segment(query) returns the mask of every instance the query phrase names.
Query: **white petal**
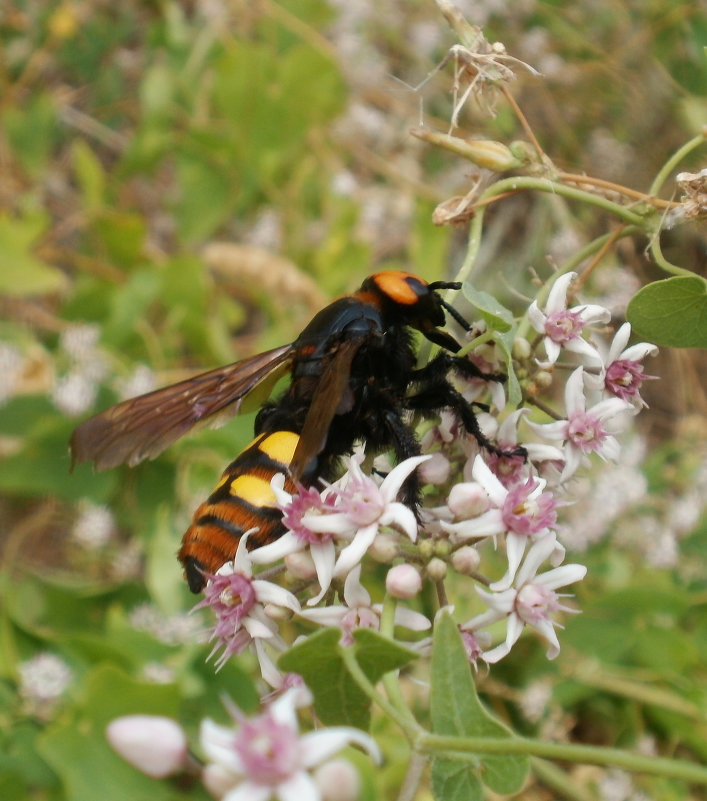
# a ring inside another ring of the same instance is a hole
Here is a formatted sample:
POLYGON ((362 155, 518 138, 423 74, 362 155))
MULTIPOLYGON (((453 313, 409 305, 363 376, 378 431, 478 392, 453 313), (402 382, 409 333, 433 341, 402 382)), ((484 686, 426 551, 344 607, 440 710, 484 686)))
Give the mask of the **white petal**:
MULTIPOLYGON (((562 441, 566 438, 567 428, 568 423, 567 420, 560 420, 552 423, 542 424, 527 421, 527 425, 538 435, 546 439, 562 441)), ((564 458, 561 453, 560 458, 564 458)))
POLYGON ((570 311, 579 313, 581 319, 585 324, 606 323, 610 321, 611 317, 611 313, 607 308, 594 304, 585 304, 587 305, 575 307, 570 311))
POLYGON ((648 356, 653 355, 658 352, 658 348, 654 345, 647 343, 638 343, 624 350, 619 356, 620 360, 625 360, 639 362, 648 356))
POLYGON ((568 419, 571 414, 576 412, 585 411, 586 407, 586 402, 584 392, 583 368, 579 367, 568 377, 565 389, 565 406, 568 419))
POLYGON ((495 648, 483 653, 483 659, 489 663, 494 663, 499 661, 508 654, 521 635, 524 626, 523 623, 516 614, 512 614, 508 619, 507 633, 505 641, 495 648))
POLYGON ((553 365, 559 357, 561 352, 561 346, 556 342, 548 337, 543 340, 547 358, 544 362, 537 361, 540 367, 547 368, 553 365))
POLYGON ((406 628, 412 631, 423 631, 428 629, 432 626, 430 620, 422 614, 410 609, 401 606, 397 606, 395 611, 394 618, 394 624, 406 628))
POLYGON ((323 626, 334 627, 338 627, 346 614, 350 611, 348 606, 338 605, 336 606, 326 606, 303 610, 298 613, 299 616, 323 626))
POLYGON ((509 589, 512 585, 519 565, 525 550, 528 539, 526 535, 517 534, 512 532, 507 534, 506 539, 506 554, 508 561, 508 568, 505 575, 499 580, 489 585, 490 589, 495 592, 500 592, 509 589))
POLYGON ((548 641, 549 646, 546 652, 546 657, 551 660, 556 658, 560 651, 560 644, 555 629, 551 620, 544 618, 531 625, 548 641))
POLYGON ((222 767, 238 775, 243 775, 243 767, 241 761, 232 747, 234 734, 233 729, 222 726, 209 719, 205 719, 201 721, 200 732, 200 740, 201 748, 208 761, 216 762, 222 767))
POLYGON ((527 311, 528 320, 533 328, 540 333, 544 333, 545 327, 546 316, 539 308, 537 301, 534 300, 531 304, 527 311))
POLYGON ((364 607, 368 607, 372 604, 370 595, 360 582, 361 566, 359 562, 347 575, 344 586, 344 600, 349 608, 364 607))
POLYGON ((520 587, 525 584, 536 575, 539 567, 544 562, 550 557, 554 550, 556 545, 556 535, 553 531, 534 542, 529 550, 525 560, 516 577, 516 585, 520 587))
POLYGON ((596 417, 603 422, 623 413, 628 413, 627 422, 632 418, 633 406, 627 401, 616 397, 607 398, 594 405, 589 411, 596 417))
POLYGON ((440 521, 441 527, 449 533, 453 534, 457 538, 463 540, 493 536, 503 533, 506 529, 505 525, 502 518, 502 511, 499 509, 490 509, 477 517, 455 523, 448 523, 445 521, 440 521))
MULTIPOLYGON (((489 608, 507 615, 513 610, 517 594, 516 589, 510 589, 495 593, 491 593, 476 586, 476 592, 482 600, 489 608)), ((480 626, 477 622, 476 627, 480 626)))
POLYGON ((352 542, 341 551, 334 567, 334 576, 339 576, 347 574, 355 565, 359 563, 374 540, 378 532, 378 527, 376 523, 372 525, 359 529, 352 542))
POLYGON ((568 341, 564 345, 565 349, 579 355, 593 365, 602 360, 598 350, 590 343, 580 336, 568 341))
POLYGON ((283 782, 278 785, 275 791, 276 797, 283 801, 321 801, 321 794, 316 784, 311 776, 304 771, 299 771, 283 782))
POLYGON ((422 456, 413 457, 406 459, 395 467, 385 478, 380 488, 380 491, 386 503, 395 500, 404 482, 414 471, 420 464, 432 458, 431 455, 420 455, 422 456))
POLYGON ((558 567, 551 570, 546 573, 534 578, 533 583, 540 585, 553 590, 560 587, 564 587, 577 582, 583 580, 587 572, 586 566, 578 564, 571 564, 558 567))
POLYGON ((621 354, 630 339, 631 329, 631 323, 625 322, 617 331, 610 346, 606 360, 608 364, 620 358, 627 358, 621 354))
POLYGON ((255 592, 257 600, 263 604, 270 603, 282 607, 288 608, 296 612, 301 608, 299 602, 294 594, 271 582, 256 579, 252 581, 252 586, 255 592))
POLYGON ((388 503, 385 511, 380 519, 380 525, 391 526, 401 531, 414 543, 417 538, 417 521, 414 514, 410 508, 403 504, 398 502, 388 503))
POLYGON ((309 606, 313 606, 317 604, 328 590, 330 586, 334 574, 335 554, 335 547, 332 541, 323 543, 310 545, 310 551, 314 564, 320 586, 320 591, 315 598, 311 599, 307 602, 309 606))
POLYGON ((508 491, 497 477, 486 464, 481 455, 477 454, 472 469, 472 477, 482 486, 489 496, 492 502, 497 506, 502 506, 508 495, 508 491))
POLYGON ((569 286, 576 277, 576 272, 568 272, 556 278, 550 290, 547 301, 545 305, 545 310, 548 315, 566 308, 566 297, 569 286))
POLYGON ((381 762, 381 751, 373 738, 361 731, 352 727, 338 726, 307 733, 301 737, 302 749, 302 757, 304 766, 309 767, 321 763, 351 743, 357 744, 369 753, 376 762, 381 762))
POLYGON ((268 625, 254 617, 250 614, 244 618, 242 624, 243 626, 253 639, 259 638, 264 639, 268 639, 274 636, 275 632, 268 625))
POLYGON ((306 546, 306 542, 301 541, 293 532, 289 531, 272 543, 260 547, 250 552, 250 558, 253 563, 258 564, 270 564, 278 561, 288 554, 301 550, 306 546))
POLYGON ((227 792, 220 801, 268 801, 271 797, 271 788, 265 785, 261 785, 246 781, 235 788, 227 792))

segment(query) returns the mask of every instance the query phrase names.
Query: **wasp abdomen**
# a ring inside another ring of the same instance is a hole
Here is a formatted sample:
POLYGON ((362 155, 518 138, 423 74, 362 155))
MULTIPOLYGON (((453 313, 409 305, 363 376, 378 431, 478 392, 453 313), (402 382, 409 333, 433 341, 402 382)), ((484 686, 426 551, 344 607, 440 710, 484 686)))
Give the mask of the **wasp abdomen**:
MULTIPOLYGON (((226 468, 217 486, 208 498, 197 508, 191 525, 185 533, 178 556, 184 567, 187 581, 192 592, 199 592, 205 583, 204 573, 213 573, 234 557, 240 537, 249 530, 256 529, 250 534, 249 543, 254 547, 262 546, 278 538, 284 531, 281 512, 278 508, 276 498, 270 486, 271 479, 278 473, 287 473, 299 439, 298 435, 289 431, 278 431, 267 434, 261 434, 226 468)), ((290 479, 286 478, 285 489, 291 493, 296 490, 290 479)))

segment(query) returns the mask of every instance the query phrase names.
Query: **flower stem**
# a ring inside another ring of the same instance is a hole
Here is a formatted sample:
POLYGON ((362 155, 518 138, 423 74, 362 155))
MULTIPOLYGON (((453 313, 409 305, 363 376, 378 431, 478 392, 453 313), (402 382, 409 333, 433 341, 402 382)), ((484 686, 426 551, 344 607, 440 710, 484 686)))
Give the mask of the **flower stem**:
POLYGON ((681 146, 666 162, 658 173, 649 190, 649 195, 657 195, 670 174, 676 167, 678 163, 684 159, 690 152, 704 143, 707 136, 707 127, 702 132, 681 146))
POLYGON ((462 737, 446 735, 424 734, 414 744, 418 750, 430 753, 450 752, 488 754, 520 754, 571 762, 617 767, 636 773, 643 773, 707 785, 707 768, 693 763, 632 753, 620 749, 596 746, 545 742, 527 738, 513 738, 509 739, 462 737))

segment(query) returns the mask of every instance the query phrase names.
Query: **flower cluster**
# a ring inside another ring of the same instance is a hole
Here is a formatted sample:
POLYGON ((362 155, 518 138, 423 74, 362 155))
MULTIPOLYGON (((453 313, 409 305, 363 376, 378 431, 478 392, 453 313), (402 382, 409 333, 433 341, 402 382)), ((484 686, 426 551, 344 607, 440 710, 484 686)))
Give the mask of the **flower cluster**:
MULTIPOLYGON (((425 582, 434 584, 440 607, 455 606, 445 582, 462 597, 476 597, 476 614, 457 625, 470 663, 494 664, 508 655, 527 629, 544 639, 549 660, 559 655, 558 615, 576 612, 559 589, 583 580, 587 572, 583 564, 565 563, 566 545, 561 522, 563 509, 572 504, 575 479, 592 458, 615 461, 620 454, 619 436, 646 404, 640 392, 647 375, 641 362, 656 349, 648 344, 629 345, 630 325, 622 325, 608 345, 601 342, 593 326, 607 324, 610 312, 598 305, 567 305, 573 273, 557 277, 543 306, 534 302, 527 312, 527 325, 539 333, 535 346, 522 339, 517 349, 518 374, 525 374, 527 405, 510 411, 503 383, 472 378, 457 389, 477 408, 478 427, 493 446, 483 450, 448 411, 421 438, 421 454, 392 467, 379 460, 370 476, 363 471, 364 447, 345 459, 346 472, 334 483, 285 491, 285 475, 277 474, 270 484, 286 530, 277 541, 249 550, 253 530, 241 537, 234 560, 207 577, 203 599, 196 608, 209 608, 217 619, 210 632, 217 668, 248 649, 257 656, 263 680, 276 699, 253 719, 232 710, 235 728, 203 722, 201 749, 207 760, 201 778, 214 797, 237 801, 242 798, 321 798, 312 769, 347 743, 357 743, 373 754, 376 748, 361 731, 332 728, 298 734, 296 709, 312 700, 298 677, 281 672, 277 658, 292 645, 298 622, 339 628, 339 649, 353 646, 357 629, 373 629, 403 637, 407 647, 426 654, 429 642, 422 634, 434 626, 434 610, 413 608, 425 582), (558 411, 537 398, 536 388, 561 373, 571 359, 562 397, 553 399, 558 411), (413 473, 425 488, 426 504, 415 510, 397 500, 413 473), (368 568, 372 562, 389 566, 384 591, 368 568), (374 599, 374 584, 386 595, 382 604, 374 599)), ((500 373, 503 360, 488 339, 468 357, 486 373, 500 373)), ((174 737, 167 761, 183 751, 181 739, 174 737)), ((336 775, 347 768, 327 767, 326 774, 336 775)))

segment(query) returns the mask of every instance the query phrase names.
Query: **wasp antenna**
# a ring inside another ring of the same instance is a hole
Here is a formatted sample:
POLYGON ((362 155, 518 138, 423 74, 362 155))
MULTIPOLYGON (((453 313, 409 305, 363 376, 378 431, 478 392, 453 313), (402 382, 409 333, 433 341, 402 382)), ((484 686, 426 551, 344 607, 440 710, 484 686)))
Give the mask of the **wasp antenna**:
POLYGON ((453 282, 437 281, 429 284, 428 289, 432 291, 444 290, 446 289, 459 290, 462 286, 462 282, 453 282))
POLYGON ((457 310, 445 301, 441 299, 441 304, 446 310, 461 327, 466 331, 470 331, 472 327, 457 310))

